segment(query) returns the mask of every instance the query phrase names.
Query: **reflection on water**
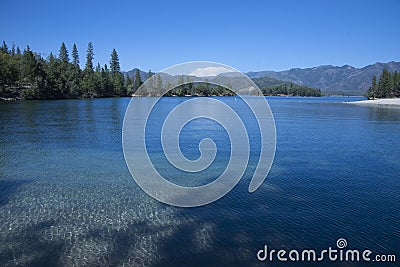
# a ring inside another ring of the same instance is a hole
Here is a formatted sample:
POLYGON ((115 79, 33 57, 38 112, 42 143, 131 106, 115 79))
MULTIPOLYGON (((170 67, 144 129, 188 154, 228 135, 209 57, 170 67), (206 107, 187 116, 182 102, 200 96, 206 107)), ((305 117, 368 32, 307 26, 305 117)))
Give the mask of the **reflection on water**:
MULTIPOLYGON (((56 101, 24 101, 0 104, 0 265, 25 265, 44 266, 65 265, 184 266, 225 265, 248 266, 257 265, 256 252, 266 244, 274 248, 323 249, 334 245, 339 236, 346 238, 351 248, 368 249, 378 253, 395 253, 400 251, 400 184, 398 178, 400 171, 398 136, 400 129, 400 109, 365 107, 343 104, 344 98, 273 98, 268 99, 276 120, 277 134, 277 151, 274 164, 266 181, 256 192, 249 194, 247 190, 252 172, 248 172, 234 189, 219 201, 200 208, 180 209, 158 203, 140 190, 131 178, 124 161, 121 145, 121 124, 129 99, 64 100, 56 101)), ((190 147, 198 144, 186 136, 196 136, 196 129, 201 129, 204 136, 209 128, 211 137, 222 138, 222 128, 197 125, 208 122, 200 120, 183 132, 184 152, 193 157, 190 147)), ((167 111, 184 99, 171 97, 162 103, 167 111)), ((221 98, 227 102, 234 103, 233 98, 221 98)))
POLYGON ((370 119, 373 122, 380 122, 378 123, 387 122, 395 122, 399 123, 400 119, 400 107, 387 107, 373 106, 369 106, 367 107, 363 107, 368 110, 370 119))

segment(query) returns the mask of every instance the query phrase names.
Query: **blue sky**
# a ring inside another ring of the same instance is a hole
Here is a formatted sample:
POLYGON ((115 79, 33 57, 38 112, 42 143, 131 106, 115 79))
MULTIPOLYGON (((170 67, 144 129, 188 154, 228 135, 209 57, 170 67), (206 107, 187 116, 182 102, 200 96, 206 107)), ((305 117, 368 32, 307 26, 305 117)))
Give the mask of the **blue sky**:
POLYGON ((282 70, 297 67, 309 67, 328 64, 341 66, 347 64, 359 67, 377 62, 400 61, 400 21, 399 17, 400 1, 395 0, 367 1, 250 1, 95 1, 34 1, 2 0, 0 4, 2 12, 0 19, 0 41, 5 40, 9 45, 13 42, 22 48, 29 44, 32 50, 47 54, 51 52, 57 54, 63 40, 70 51, 74 42, 77 44, 82 65, 84 65, 86 48, 89 41, 94 43, 95 63, 107 64, 113 47, 118 51, 122 70, 129 70, 135 67, 145 70, 159 71, 169 66, 188 61, 199 60, 214 61, 229 65, 241 71, 272 70, 282 70))

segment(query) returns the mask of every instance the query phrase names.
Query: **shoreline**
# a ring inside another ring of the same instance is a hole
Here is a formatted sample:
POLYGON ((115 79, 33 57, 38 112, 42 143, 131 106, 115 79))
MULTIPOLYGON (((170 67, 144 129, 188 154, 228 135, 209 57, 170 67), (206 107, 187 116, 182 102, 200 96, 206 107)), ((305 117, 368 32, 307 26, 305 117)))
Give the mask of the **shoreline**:
POLYGON ((353 104, 367 106, 395 106, 400 107, 400 98, 386 98, 384 99, 366 100, 350 102, 344 102, 348 104, 353 104))
MULTIPOLYGON (((18 98, 12 97, 0 97, 0 102, 4 102, 25 101, 44 101, 51 100, 49 101, 56 100, 82 100, 95 99, 116 98, 129 98, 150 97, 156 97, 158 96, 141 95, 131 94, 133 95, 119 96, 95 97, 90 97, 68 98, 56 98, 34 99, 28 99, 17 97, 18 98)), ((203 95, 186 95, 182 96, 174 95, 170 95, 168 96, 163 96, 166 97, 183 97, 187 98, 192 97, 232 97, 236 95, 211 95, 207 96, 203 95)), ((274 97, 296 97, 313 98, 317 98, 322 97, 324 96, 307 96, 285 95, 258 95, 260 96, 269 97, 273 96, 274 97)))
MULTIPOLYGON (((68 98, 57 98, 35 99, 28 99, 17 97, 18 98, 12 97, 0 97, 0 103, 3 102, 28 101, 38 101, 69 100, 82 100, 114 98, 128 98, 151 97, 156 97, 152 96, 145 95, 147 96, 133 94, 132 95, 118 96, 96 97, 90 97, 68 98)), ((258 96, 268 97, 291 98, 289 97, 314 98, 332 97, 351 98, 358 98, 362 96, 354 96, 332 95, 310 96, 289 95, 285 95, 279 94, 281 95, 260 95, 258 96)), ((196 95, 186 95, 184 96, 170 95, 164 97, 223 97, 233 97, 236 95, 212 95, 208 96, 196 95)), ((386 100, 386 99, 380 99, 376 100, 370 100, 354 101, 350 102, 346 101, 342 103, 365 104, 362 102, 367 102, 372 101, 371 105, 372 104, 380 104, 378 103, 374 103, 380 100, 386 100)), ((392 105, 400 105, 400 104, 389 104, 392 105)), ((396 100, 400 100, 400 98, 396 98, 396 100)), ((390 100, 394 99, 387 99, 390 100)))

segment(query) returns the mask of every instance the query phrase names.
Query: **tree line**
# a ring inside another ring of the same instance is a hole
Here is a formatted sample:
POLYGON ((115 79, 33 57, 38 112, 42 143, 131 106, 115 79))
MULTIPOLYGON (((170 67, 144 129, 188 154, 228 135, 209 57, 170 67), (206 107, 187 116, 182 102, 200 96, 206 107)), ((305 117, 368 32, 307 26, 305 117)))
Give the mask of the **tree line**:
POLYGON ((86 54, 86 62, 83 69, 80 68, 80 60, 78 50, 76 44, 73 45, 71 52, 72 59, 70 61, 70 55, 64 43, 61 44, 58 56, 54 56, 52 53, 45 59, 38 53, 32 51, 28 45, 21 53, 20 48, 13 45, 10 49, 4 41, 0 49, 0 97, 9 98, 38 99, 55 99, 72 98, 124 96, 133 93, 142 83, 138 70, 134 79, 124 76, 121 70, 117 51, 113 49, 110 56, 109 65, 100 66, 100 64, 94 65, 94 48, 92 42, 88 43, 86 54))
MULTIPOLYGON (((178 80, 178 84, 182 84, 174 88, 166 93, 166 96, 189 96, 187 95, 194 96, 231 96, 235 95, 231 88, 226 88, 222 86, 215 84, 209 82, 207 77, 204 82, 191 82, 189 77, 186 77, 186 82, 184 76, 180 76, 178 80)), ((167 88, 169 88, 168 85, 167 83, 167 88)))
POLYGON ((371 84, 367 93, 367 97, 370 99, 381 98, 387 98, 400 97, 400 73, 397 72, 397 70, 391 74, 386 68, 384 68, 377 82, 377 76, 373 76, 371 84))
POLYGON ((320 89, 303 86, 292 83, 287 83, 289 84, 277 85, 269 87, 265 87, 261 89, 263 94, 272 96, 281 95, 295 96, 320 97, 321 95, 321 91, 320 89))
POLYGON ((279 80, 269 77, 262 77, 258 78, 254 78, 253 80, 261 90, 264 95, 275 96, 279 95, 298 96, 308 96, 321 97, 321 91, 320 89, 296 84, 291 82, 287 82, 279 80))
MULTIPOLYGON (((43 58, 42 54, 32 51, 28 45, 23 51, 13 44, 10 49, 4 40, 0 50, 0 98, 29 99, 52 99, 109 97, 133 95, 142 84, 140 72, 137 68, 134 74, 128 75, 121 72, 118 53, 114 48, 110 55, 109 65, 105 64, 102 66, 98 63, 94 66, 94 43, 88 42, 84 68, 80 68, 80 59, 76 43, 72 48, 70 54, 64 42, 60 46, 57 57, 51 53, 47 58, 43 58)), ((282 81, 266 77, 253 79, 261 89, 264 95, 286 95, 309 96, 321 96, 321 90, 282 81)), ((193 95, 197 96, 230 95, 236 94, 231 90, 208 82, 191 82, 188 77, 180 76, 177 84, 184 84, 173 89, 165 95, 170 96, 180 96, 193 95)), ((172 88, 167 84, 163 84, 160 74, 153 80, 149 80, 155 85, 149 86, 151 89, 148 95, 156 95, 158 88, 172 88)), ((155 75, 150 70, 147 79, 155 75)))

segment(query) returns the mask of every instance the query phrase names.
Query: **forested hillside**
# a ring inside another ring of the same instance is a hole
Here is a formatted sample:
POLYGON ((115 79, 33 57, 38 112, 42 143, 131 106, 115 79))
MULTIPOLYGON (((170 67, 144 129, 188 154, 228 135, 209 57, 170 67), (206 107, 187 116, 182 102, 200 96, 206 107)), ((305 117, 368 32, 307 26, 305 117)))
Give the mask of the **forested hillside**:
POLYGON ((4 41, 0 49, 0 97, 7 98, 42 99, 78 98, 85 97, 99 97, 122 96, 126 95, 139 85, 140 81, 134 84, 130 78, 125 79, 120 69, 119 59, 116 49, 112 50, 109 63, 102 66, 98 64, 94 67, 94 47, 92 43, 88 44, 86 52, 85 66, 82 70, 79 65, 80 61, 78 50, 74 43, 71 54, 72 60, 64 43, 61 44, 58 55, 51 54, 45 59, 38 53, 33 52, 28 45, 23 51, 13 45, 10 49, 4 41))

